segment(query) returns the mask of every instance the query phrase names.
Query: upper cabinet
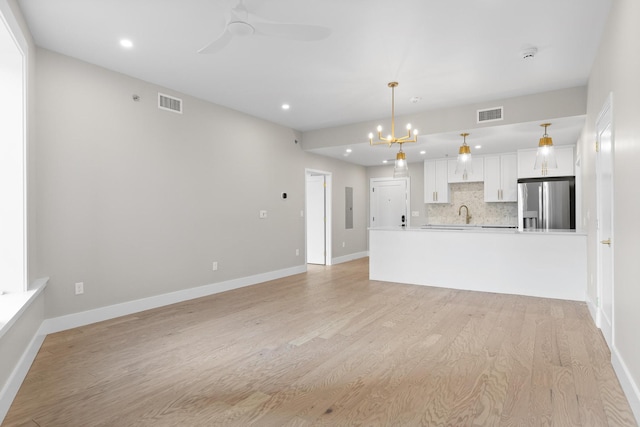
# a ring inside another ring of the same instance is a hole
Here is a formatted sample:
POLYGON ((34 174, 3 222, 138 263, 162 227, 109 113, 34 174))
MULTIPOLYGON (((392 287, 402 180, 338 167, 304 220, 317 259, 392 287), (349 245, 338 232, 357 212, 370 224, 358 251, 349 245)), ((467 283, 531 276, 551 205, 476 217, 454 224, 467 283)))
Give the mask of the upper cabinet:
POLYGON ((461 173, 456 173, 457 159, 448 159, 448 182, 451 183, 478 182, 484 181, 484 161, 483 157, 477 156, 473 156, 472 165, 472 172, 468 171, 466 177, 461 173))
POLYGON ((449 203, 448 167, 448 159, 441 159, 439 160, 425 160, 424 165, 424 202, 428 204, 437 203, 449 203))
MULTIPOLYGON (((554 146, 558 168, 553 169, 549 169, 545 177, 564 176, 574 176, 574 145, 568 146, 554 146)), ((535 170, 534 167, 536 159, 537 148, 529 149, 518 150, 518 178, 536 178, 543 177, 541 170, 535 170)))
POLYGON ((517 157, 515 153, 489 156, 484 156, 484 164, 485 168, 484 177, 484 190, 485 202, 517 202, 517 157))

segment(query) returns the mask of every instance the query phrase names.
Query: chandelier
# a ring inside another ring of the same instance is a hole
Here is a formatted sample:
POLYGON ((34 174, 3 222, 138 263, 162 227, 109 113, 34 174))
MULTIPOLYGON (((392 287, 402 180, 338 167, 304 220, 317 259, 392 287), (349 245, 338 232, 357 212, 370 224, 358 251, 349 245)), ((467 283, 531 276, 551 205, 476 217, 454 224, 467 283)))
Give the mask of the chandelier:
POLYGON ((412 129, 411 124, 406 124, 407 135, 400 137, 395 137, 395 100, 394 93, 395 89, 398 85, 398 82, 390 82, 388 85, 392 91, 391 127, 391 132, 385 137, 382 136, 382 125, 377 127, 378 140, 374 142, 374 134, 370 132, 369 137, 370 145, 379 145, 384 144, 390 147, 393 144, 398 144, 400 148, 396 156, 394 171, 394 178, 404 177, 408 177, 408 167, 405 154, 402 150, 402 144, 407 143, 413 143, 417 142, 417 137, 418 133, 417 129, 412 129))

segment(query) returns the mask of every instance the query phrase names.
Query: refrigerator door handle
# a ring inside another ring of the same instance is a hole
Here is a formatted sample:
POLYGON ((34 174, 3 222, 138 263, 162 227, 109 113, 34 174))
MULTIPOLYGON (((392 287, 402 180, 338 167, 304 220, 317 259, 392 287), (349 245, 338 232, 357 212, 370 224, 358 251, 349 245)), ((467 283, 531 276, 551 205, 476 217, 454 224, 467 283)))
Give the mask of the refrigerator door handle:
POLYGON ((538 185, 538 228, 546 229, 545 218, 543 206, 543 184, 539 184, 541 185, 538 185))

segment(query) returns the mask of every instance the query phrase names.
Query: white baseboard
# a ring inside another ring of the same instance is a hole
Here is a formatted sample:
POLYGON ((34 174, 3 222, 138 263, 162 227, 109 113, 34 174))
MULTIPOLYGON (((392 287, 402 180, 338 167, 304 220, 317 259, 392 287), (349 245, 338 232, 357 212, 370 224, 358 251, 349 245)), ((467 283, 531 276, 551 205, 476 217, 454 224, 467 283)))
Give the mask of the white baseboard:
POLYGON ((640 425, 640 387, 634 381, 632 376, 623 360, 620 356, 618 352, 614 347, 611 352, 611 361, 620 383, 634 415, 637 423, 640 425))
POLYGON ((47 319, 42 323, 47 334, 66 330, 147 310, 235 289, 306 272, 306 265, 303 265, 255 275, 197 287, 127 302, 63 316, 47 319))
POLYGON ((586 293, 585 300, 588 309, 593 321, 596 325, 596 326, 600 327, 599 322, 598 316, 597 315, 598 311, 597 307, 591 299, 588 294, 589 293, 586 293))
MULTIPOLYGON (((610 349, 611 355, 611 362, 622 388, 631 408, 637 423, 640 424, 640 389, 633 379, 626 365, 620 356, 616 348, 611 346, 607 343, 610 349)), ((586 301, 589 312, 595 324, 600 328, 600 317, 598 308, 587 294, 586 301)))
POLYGON ((41 326, 32 339, 0 392, 0 424, 1 424, 9 410, 12 403, 20 388, 46 336, 42 326, 41 326))
POLYGON ((364 252, 360 252, 349 254, 344 256, 333 258, 332 259, 332 265, 343 263, 362 258, 364 258, 369 256, 369 252, 367 251, 362 251, 364 252))

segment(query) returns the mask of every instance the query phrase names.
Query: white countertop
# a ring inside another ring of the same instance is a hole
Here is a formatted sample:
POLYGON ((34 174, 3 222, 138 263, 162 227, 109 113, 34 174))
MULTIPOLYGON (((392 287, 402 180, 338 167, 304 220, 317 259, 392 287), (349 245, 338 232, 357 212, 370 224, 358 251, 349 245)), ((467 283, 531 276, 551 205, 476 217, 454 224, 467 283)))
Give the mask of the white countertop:
POLYGON ((516 226, 500 225, 447 224, 445 225, 427 225, 416 227, 403 227, 399 226, 387 227, 372 227, 368 229, 372 231, 378 230, 381 231, 406 231, 429 232, 451 232, 474 233, 519 234, 526 235, 550 235, 554 234, 571 235, 586 235, 585 232, 567 229, 546 230, 540 229, 527 229, 520 231, 516 226))

